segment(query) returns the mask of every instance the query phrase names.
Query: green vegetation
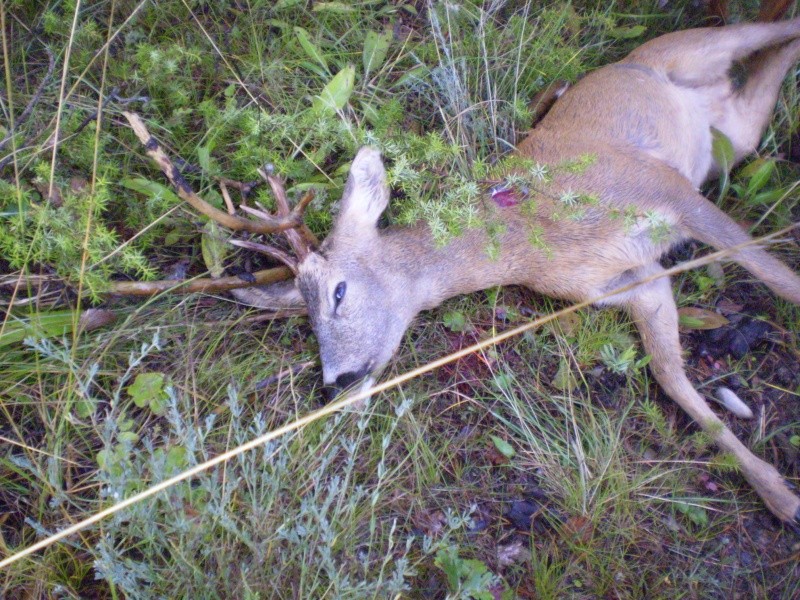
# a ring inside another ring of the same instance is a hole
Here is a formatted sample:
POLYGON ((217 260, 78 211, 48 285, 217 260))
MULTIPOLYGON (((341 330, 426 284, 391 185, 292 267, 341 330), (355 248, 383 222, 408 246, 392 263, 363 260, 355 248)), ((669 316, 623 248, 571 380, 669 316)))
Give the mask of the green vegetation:
MULTIPOLYGON (((223 298, 200 295, 129 299, 105 294, 114 280, 205 276, 205 219, 180 202, 128 127, 121 111, 140 113, 198 195, 224 210, 222 179, 253 182, 265 164, 284 179, 291 203, 315 189, 306 222, 319 237, 328 232, 351 158, 362 143, 378 145, 386 156, 394 195, 388 220, 402 225, 424 219, 441 242, 479 223, 474 201, 492 184, 544 187, 552 169, 586 169, 592 156, 564 165, 519 164, 519 174, 496 182, 497 166, 530 124, 529 100, 548 83, 617 59, 648 37, 699 23, 684 3, 628 2, 436 2, 377 0, 322 2, 291 0, 45 1, 1 0, 3 79, 0 93, 0 296, 5 312, 0 339, 0 557, 320 406, 318 355, 309 325, 301 318, 266 321, 223 298), (94 330, 79 319, 88 306, 103 306, 117 321, 94 330)), ((776 527, 725 456, 717 456, 672 403, 663 402, 650 380, 631 325, 611 311, 583 311, 375 397, 362 409, 328 417, 122 512, 0 572, 2 597, 383 598, 387 597, 560 598, 796 597, 800 593, 791 536, 776 527)), ((797 219, 797 166, 784 159, 799 124, 797 89, 787 85, 759 159, 724 178, 711 196, 763 234, 797 219)), ((455 299, 418 319, 390 370, 404 372, 538 313, 549 313, 564 305, 511 288, 455 299)), ((766 455, 800 446, 799 390, 772 377, 797 349, 776 345, 729 364, 750 400, 769 396, 764 427, 733 422, 737 433, 766 455)), ((757 306, 759 316, 791 332, 800 330, 800 309, 723 276, 703 270, 676 281, 682 302, 712 307, 722 293, 757 306)), ((225 266, 233 273, 266 265, 267 259, 228 248, 225 266)), ((580 218, 596 199, 568 193, 561 197, 563 218, 580 218)), ((263 184, 246 201, 274 209, 274 198, 263 184)), ((693 375, 712 390, 716 376, 698 367, 693 375)), ((531 242, 547 251, 541 231, 531 229, 531 242)), ((653 235, 661 235, 659 215, 648 215, 653 235)), ((631 226, 643 215, 619 214, 631 226)))

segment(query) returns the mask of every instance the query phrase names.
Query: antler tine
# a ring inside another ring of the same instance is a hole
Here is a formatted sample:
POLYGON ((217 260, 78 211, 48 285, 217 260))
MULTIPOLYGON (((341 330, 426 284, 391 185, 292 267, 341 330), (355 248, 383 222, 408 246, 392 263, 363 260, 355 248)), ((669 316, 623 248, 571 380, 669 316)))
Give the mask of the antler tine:
POLYGON ((297 274, 298 260, 288 254, 282 250, 274 246, 245 240, 229 240, 230 244, 240 247, 259 252, 276 259, 285 264, 290 268, 295 275, 297 274))
POLYGON ((258 168, 257 173, 268 182, 275 197, 278 217, 284 219, 292 219, 298 223, 295 229, 282 231, 298 258, 301 262, 317 244, 316 238, 303 222, 303 214, 305 209, 314 197, 313 191, 307 192, 294 208, 290 209, 283 181, 278 177, 272 174, 265 168, 258 168))
POLYGON ((308 190, 303 196, 291 212, 298 214, 297 217, 301 220, 301 224, 297 228, 297 230, 305 239, 306 246, 308 251, 318 246, 319 246, 319 240, 304 222, 303 217, 305 209, 311 202, 315 198, 315 194, 314 190, 308 190))

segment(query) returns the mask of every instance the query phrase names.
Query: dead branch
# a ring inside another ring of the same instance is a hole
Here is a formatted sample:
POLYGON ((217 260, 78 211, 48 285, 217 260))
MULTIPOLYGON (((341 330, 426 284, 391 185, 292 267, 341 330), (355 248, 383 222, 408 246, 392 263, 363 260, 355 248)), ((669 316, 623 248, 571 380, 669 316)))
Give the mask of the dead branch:
POLYGON ((175 293, 220 292, 261 285, 266 285, 287 280, 293 277, 293 271, 286 267, 277 267, 271 269, 263 270, 252 274, 253 280, 246 281, 238 276, 224 277, 216 279, 194 279, 186 281, 178 280, 165 280, 145 282, 135 281, 122 281, 113 283, 109 292, 116 295, 148 296, 167 291, 175 293))

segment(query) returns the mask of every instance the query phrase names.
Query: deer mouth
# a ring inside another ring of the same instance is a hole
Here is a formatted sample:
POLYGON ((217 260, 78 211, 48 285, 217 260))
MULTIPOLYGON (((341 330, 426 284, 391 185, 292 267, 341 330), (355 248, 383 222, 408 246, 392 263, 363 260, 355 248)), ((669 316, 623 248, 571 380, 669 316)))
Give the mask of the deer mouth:
POLYGON ((357 371, 346 372, 338 376, 334 383, 324 386, 323 391, 328 402, 332 401, 344 391, 351 393, 362 393, 374 386, 376 379, 375 373, 373 373, 375 362, 371 360, 366 363, 357 371))

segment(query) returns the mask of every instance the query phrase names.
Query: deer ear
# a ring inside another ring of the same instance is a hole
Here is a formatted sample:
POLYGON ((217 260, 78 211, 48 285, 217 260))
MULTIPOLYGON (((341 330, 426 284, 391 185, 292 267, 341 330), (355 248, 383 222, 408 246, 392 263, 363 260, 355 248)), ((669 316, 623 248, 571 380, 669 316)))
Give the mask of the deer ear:
POLYGON ((362 233, 376 229, 378 219, 387 206, 389 198, 389 187, 387 182, 386 173, 379 151, 372 147, 362 147, 357 154, 352 163, 341 202, 341 206, 336 222, 336 229, 345 228, 351 231, 362 233))

